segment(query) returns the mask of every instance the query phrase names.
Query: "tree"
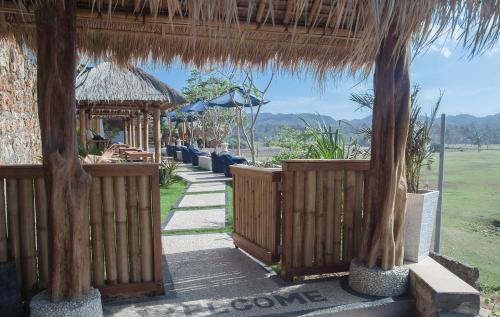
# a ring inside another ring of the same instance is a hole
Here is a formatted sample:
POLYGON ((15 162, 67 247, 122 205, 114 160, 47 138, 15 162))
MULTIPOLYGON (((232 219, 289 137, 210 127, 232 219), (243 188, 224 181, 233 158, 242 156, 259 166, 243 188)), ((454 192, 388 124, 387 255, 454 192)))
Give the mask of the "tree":
POLYGON ((253 73, 253 70, 250 66, 246 65, 241 69, 244 76, 242 85, 245 96, 246 103, 250 105, 250 97, 252 93, 259 101, 256 111, 254 107, 250 107, 249 113, 246 113, 246 120, 243 119, 243 111, 239 106, 237 110, 239 117, 238 123, 242 130, 244 138, 251 153, 251 159, 254 164, 256 160, 255 152, 255 131, 256 125, 261 109, 265 102, 265 96, 274 78, 276 70, 273 64, 271 71, 271 76, 270 78, 262 90, 258 89, 255 84, 253 73))

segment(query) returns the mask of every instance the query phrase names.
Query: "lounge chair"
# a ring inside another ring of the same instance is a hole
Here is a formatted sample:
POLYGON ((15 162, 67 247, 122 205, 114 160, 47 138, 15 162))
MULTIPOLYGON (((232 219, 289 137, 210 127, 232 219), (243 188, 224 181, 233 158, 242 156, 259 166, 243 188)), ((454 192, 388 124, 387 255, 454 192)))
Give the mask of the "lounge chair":
POLYGON ((221 158, 220 159, 219 155, 214 152, 212 152, 211 154, 212 162, 211 160, 212 166, 212 172, 215 173, 224 173, 224 167, 225 165, 221 158))
POLYGON ((224 167, 223 171, 226 177, 232 177, 232 175, 230 171, 230 166, 236 164, 246 164, 249 162, 245 159, 246 158, 233 156, 229 154, 221 154, 219 157, 223 163, 224 167))
POLYGON ((182 154, 182 159, 183 163, 192 163, 190 150, 186 146, 182 146, 181 148, 182 154))
POLYGON ((206 152, 203 152, 196 148, 192 146, 190 146, 189 149, 191 156, 192 165, 194 166, 198 166, 199 164, 199 156, 210 156, 210 153, 206 152))

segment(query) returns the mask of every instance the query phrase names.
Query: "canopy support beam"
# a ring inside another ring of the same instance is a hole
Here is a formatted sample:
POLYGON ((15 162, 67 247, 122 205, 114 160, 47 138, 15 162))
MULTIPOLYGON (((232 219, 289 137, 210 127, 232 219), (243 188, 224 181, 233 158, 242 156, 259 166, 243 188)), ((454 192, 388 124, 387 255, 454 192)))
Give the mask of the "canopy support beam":
POLYGON ((370 267, 377 265, 386 270, 403 264, 404 254, 404 218, 406 210, 406 196, 407 188, 405 172, 405 152, 409 128, 410 108, 410 78, 409 69, 410 61, 409 40, 406 41, 406 46, 398 47, 399 37, 398 30, 392 25, 388 34, 381 46, 375 65, 374 84, 375 96, 373 114, 373 128, 371 144, 371 159, 366 191, 363 224, 363 234, 359 257, 364 263, 370 267))
POLYGON ((143 149, 144 151, 148 151, 149 149, 149 126, 148 113, 145 109, 143 112, 143 149))
POLYGON ((161 137, 160 116, 160 109, 158 108, 154 108, 153 113, 153 133, 154 137, 155 153, 155 162, 157 163, 161 163, 161 137))
POLYGON ((79 116, 80 140, 80 146, 84 149, 86 150, 87 148, 87 143, 86 132, 87 128, 86 119, 86 112, 84 108, 81 108, 79 112, 79 116))
POLYGON ((52 301, 57 302, 64 298, 77 299, 90 288, 90 282, 88 214, 85 209, 90 189, 90 177, 83 169, 77 154, 75 91, 76 53, 76 0, 38 2, 35 13, 37 36, 37 90, 38 110, 41 134, 43 162, 48 205, 49 262, 50 272, 48 288, 52 301))
POLYGON ((139 112, 136 117, 136 121, 137 127, 136 126, 137 134, 137 146, 138 148, 142 148, 142 128, 142 124, 140 114, 139 112))

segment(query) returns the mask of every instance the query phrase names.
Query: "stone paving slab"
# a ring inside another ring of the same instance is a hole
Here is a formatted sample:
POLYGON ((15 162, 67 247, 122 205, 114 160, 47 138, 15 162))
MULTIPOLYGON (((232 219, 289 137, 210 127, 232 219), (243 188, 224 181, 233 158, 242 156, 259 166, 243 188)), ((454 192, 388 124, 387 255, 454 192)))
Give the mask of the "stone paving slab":
POLYGON ((174 230, 195 229, 216 228, 220 228, 225 227, 225 208, 220 208, 218 209, 195 210, 191 210, 173 211, 171 217, 166 226, 161 229, 166 230, 174 230))
POLYGON ((176 170, 176 174, 180 177, 191 183, 214 182, 222 182, 229 181, 232 179, 229 177, 225 177, 223 173, 214 173, 211 171, 202 170, 197 167, 194 167, 190 164, 181 164, 176 170))
POLYGON ((225 191, 226 189, 226 184, 223 182, 210 182, 208 183, 195 183, 191 184, 187 190, 187 193, 208 192, 219 191, 225 191))
POLYGON ((330 279, 285 283, 274 274, 266 270, 241 251, 233 246, 231 239, 227 234, 213 234, 162 236, 165 254, 164 273, 166 296, 137 302, 113 303, 103 302, 105 314, 109 316, 210 316, 214 315, 227 316, 268 316, 272 315, 289 316, 306 315, 314 311, 356 303, 366 303, 375 299, 357 295, 347 288, 347 279, 330 279))
POLYGON ((179 203, 178 206, 180 208, 199 207, 218 206, 223 206, 226 204, 225 197, 225 193, 206 193, 208 194, 185 195, 179 203))

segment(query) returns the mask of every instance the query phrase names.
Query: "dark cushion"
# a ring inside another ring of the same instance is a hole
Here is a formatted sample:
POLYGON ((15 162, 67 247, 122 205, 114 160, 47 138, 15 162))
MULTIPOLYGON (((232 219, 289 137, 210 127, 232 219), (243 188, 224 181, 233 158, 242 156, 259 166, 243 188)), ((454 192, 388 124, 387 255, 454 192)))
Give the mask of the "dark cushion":
POLYGON ((224 173, 224 167, 225 165, 218 155, 214 152, 212 152, 211 155, 212 172, 217 173, 224 173))
POLYGON ((219 156, 224 165, 224 173, 226 177, 232 177, 229 166, 236 164, 246 164, 248 163, 246 159, 242 157, 236 157, 229 154, 222 154, 219 156))
POLYGON ((192 163, 191 158, 191 154, 188 148, 184 146, 181 148, 182 154, 182 159, 183 163, 192 163))
POLYGON ((206 152, 203 152, 196 148, 191 146, 189 149, 191 155, 192 165, 195 166, 199 166, 199 161, 198 157, 201 156, 210 156, 210 153, 206 152))

